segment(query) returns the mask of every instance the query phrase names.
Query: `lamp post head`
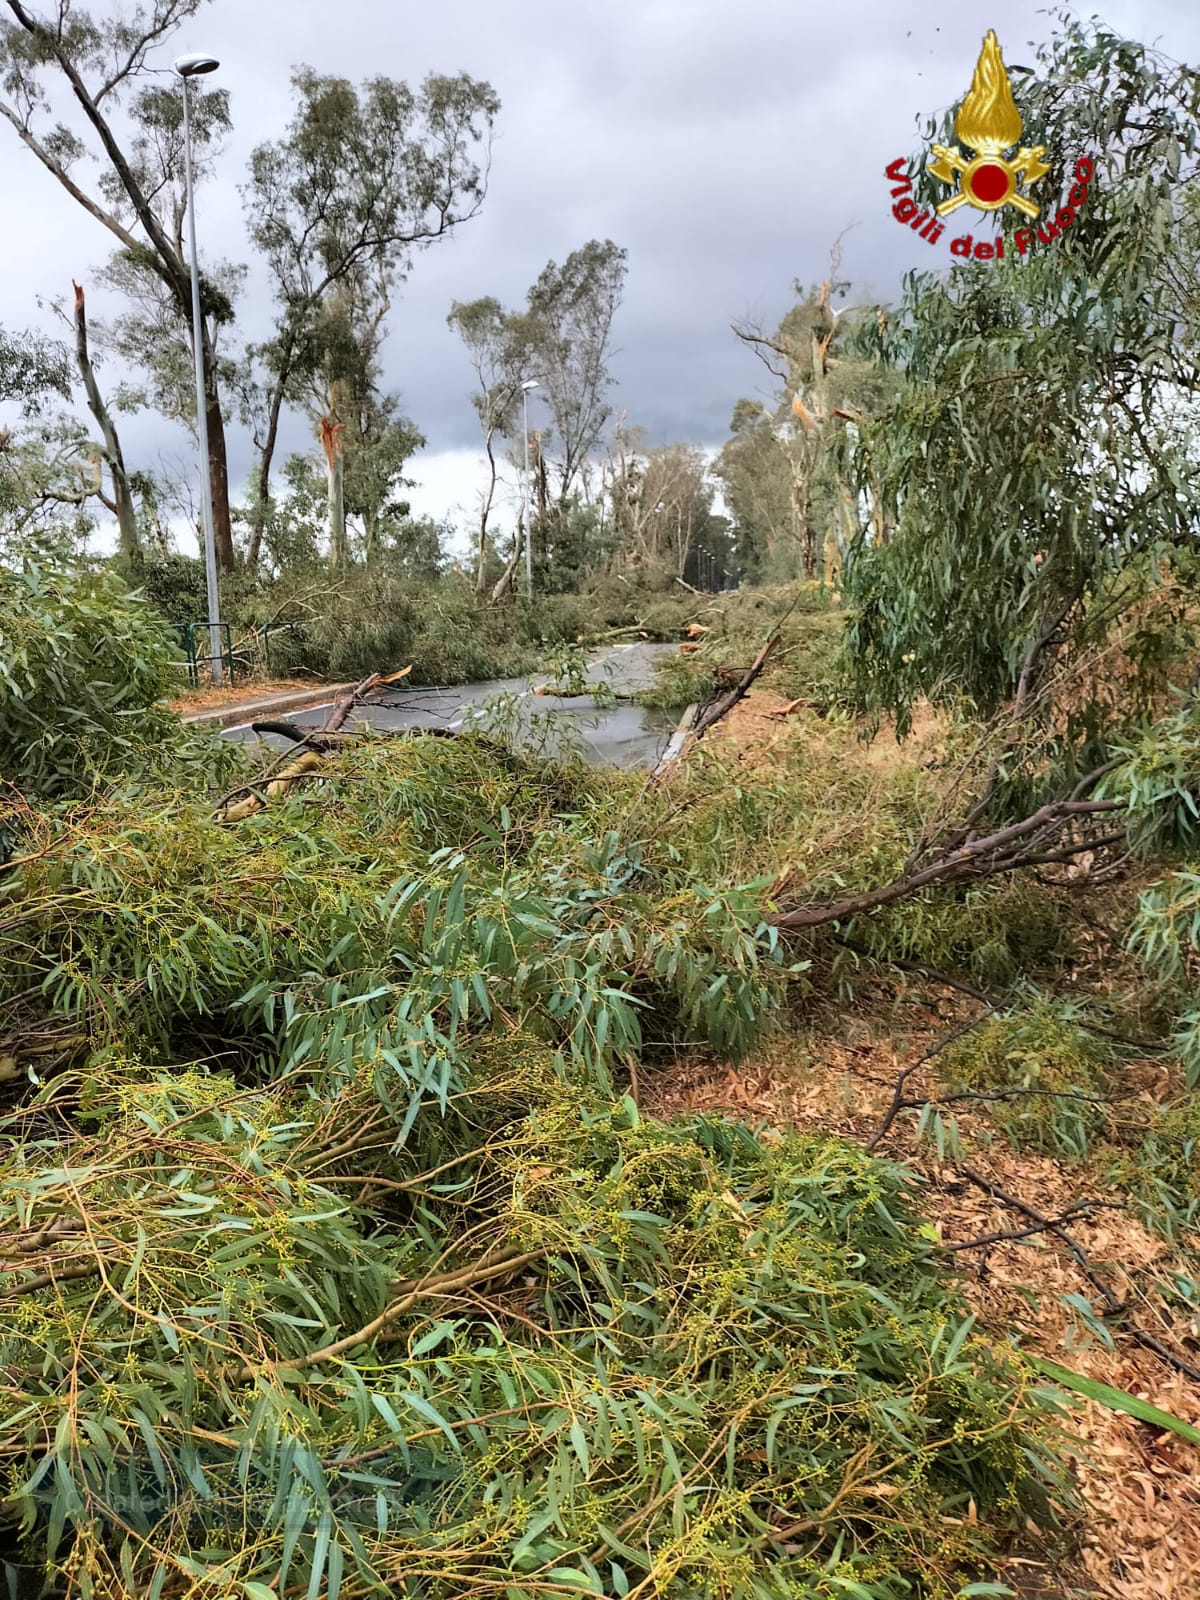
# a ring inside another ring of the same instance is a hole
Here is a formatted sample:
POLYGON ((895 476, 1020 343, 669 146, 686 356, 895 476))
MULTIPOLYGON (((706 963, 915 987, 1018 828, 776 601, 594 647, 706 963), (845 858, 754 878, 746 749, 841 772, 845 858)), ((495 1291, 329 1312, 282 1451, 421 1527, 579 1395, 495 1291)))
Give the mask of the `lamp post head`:
POLYGON ((201 53, 190 53, 178 57, 173 63, 175 72, 184 79, 216 72, 220 64, 217 58, 201 53))
POLYGON ((521 385, 522 390, 527 393, 532 390, 540 387, 539 381, 530 379, 523 382, 521 385))

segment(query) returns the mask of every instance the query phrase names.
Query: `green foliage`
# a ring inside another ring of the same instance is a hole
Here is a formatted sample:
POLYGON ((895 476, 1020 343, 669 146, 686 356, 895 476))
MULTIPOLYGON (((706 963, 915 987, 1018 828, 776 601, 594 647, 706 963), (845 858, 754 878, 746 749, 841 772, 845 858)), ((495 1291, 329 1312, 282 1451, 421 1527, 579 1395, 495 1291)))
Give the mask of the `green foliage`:
POLYGON ((93 573, 28 563, 19 571, 0 569, 0 771, 30 798, 50 799, 78 795, 120 777, 127 780, 191 755, 199 770, 219 770, 223 756, 207 741, 188 741, 177 718, 158 702, 176 687, 177 648, 165 623, 112 572, 93 573))
POLYGON ((704 704, 716 693, 717 684, 711 669, 697 656, 670 655, 655 665, 653 687, 639 692, 635 698, 643 706, 682 711, 692 704, 704 704))
MULTIPOLYGON (((985 989, 1004 989, 1019 978, 1058 968, 1073 951, 1073 931, 1068 909, 1033 880, 1017 876, 924 895, 853 923, 853 937, 864 949, 886 961, 893 957, 938 971, 960 972, 985 989)), ((896 875, 904 863, 900 857, 889 855, 874 861, 878 872, 896 875)))
POLYGON ((402 1587, 435 1599, 655 1592, 683 1600, 787 1600, 796 1595, 942 1600, 995 1574, 1003 1542, 1031 1519, 1048 1528, 1067 1489, 1050 1449, 1057 1410, 1005 1351, 980 1338, 920 1228, 897 1172, 836 1138, 763 1138, 721 1119, 647 1123, 619 1081, 665 1046, 740 1056, 765 1036, 801 966, 763 923, 764 887, 781 848, 803 858, 815 883, 854 881, 899 853, 934 779, 913 762, 881 775, 828 761, 849 730, 813 719, 777 770, 684 772, 667 795, 637 777, 539 764, 475 738, 354 742, 307 784, 234 826, 214 821, 210 800, 170 782, 25 817, 27 843, 0 876, 0 1046, 32 1088, 0 1124, 0 1230, 15 1266, 1 1284, 5 1496, 30 1564, 97 1596, 106 1588, 170 1599, 297 1593, 337 1600, 402 1587))
POLYGON ((149 603, 169 622, 178 629, 207 619, 207 592, 203 560, 171 553, 165 557, 145 561, 139 576, 139 589, 149 603))
MULTIPOLYGON (((505 613, 496 614, 481 605, 466 581, 456 575, 439 584, 413 585, 401 566, 381 561, 366 568, 351 570, 336 587, 322 588, 319 614, 306 621, 302 630, 280 642, 279 660, 289 668, 341 680, 357 680, 373 671, 393 671, 412 662, 414 683, 455 684, 510 676, 533 669, 539 659, 534 636, 522 638, 505 613)), ((261 614, 275 609, 289 588, 313 590, 298 573, 286 584, 266 594, 256 608, 261 614)))
MULTIPOLYGON (((1021 86, 1027 133, 1057 154, 1100 152, 1081 217, 1050 249, 1035 242, 1025 256, 1011 246, 1001 262, 956 266, 945 279, 912 276, 895 319, 865 327, 883 362, 902 368, 908 384, 899 401, 862 429, 850 452, 859 493, 895 532, 885 547, 865 525, 852 546, 845 583, 853 612, 847 638, 846 671, 861 702, 906 717, 919 694, 950 702, 965 698, 986 715, 1013 694, 1023 663, 1044 635, 1055 643, 1035 673, 1035 687, 1056 650, 1072 661, 1107 638, 1133 599, 1171 570, 1172 553, 1188 545, 1194 520, 1195 437, 1189 400, 1196 358, 1195 207, 1181 178, 1194 172, 1197 139, 1195 75, 1098 29, 1060 19, 1060 33, 1041 55, 1039 73, 1021 86)), ((1067 168, 1051 179, 1063 193, 1076 178, 1067 168)))
POLYGON ((39 1246, 7 1286, 1 1436, 10 1462, 7 1503, 26 1531, 27 1560, 154 1595, 296 1585, 331 1595, 404 1582, 430 1595, 534 1596, 549 1582, 601 1596, 651 1577, 660 1594, 744 1597, 821 1593, 834 1575, 876 1600, 918 1591, 947 1597, 964 1578, 994 1570, 996 1531, 1045 1517, 1057 1477, 1037 1434, 1050 1408, 978 1337, 939 1279, 892 1172, 835 1141, 791 1138, 769 1148, 733 1125, 703 1121, 661 1129, 564 1081, 513 1034, 506 1051, 480 1059, 454 1111, 425 1110, 445 1171, 424 1170, 413 1145, 370 1153, 371 1096, 350 1086, 332 1101, 300 1083, 239 1091, 228 1079, 183 1073, 114 1074, 83 1091, 87 1133, 37 1136, 27 1116, 9 1125, 34 1134, 24 1162, 3 1175, 3 1226, 25 1241, 70 1220, 52 1286, 38 1288, 39 1246), (465 1272, 504 1251, 524 1263, 522 1288, 447 1299, 436 1276, 449 1263, 465 1272))
POLYGON ((754 938, 753 899, 692 886, 665 896, 636 854, 549 809, 570 802, 557 784, 466 740, 406 746, 401 755, 367 747, 344 759, 341 780, 356 796, 327 819, 306 815, 302 798, 229 830, 166 795, 155 807, 142 797, 135 815, 112 810, 104 849, 88 816, 64 818, 59 847, 22 866, 15 891, 48 911, 21 919, 5 948, 14 995, 37 981, 59 1016, 95 1042, 160 1049, 188 1022, 231 1014, 243 1028, 283 1028, 291 1059, 321 1053, 349 1077, 360 1065, 360 1030, 335 1029, 336 1047, 326 1038, 327 1015, 350 993, 381 1073, 410 1114, 438 1080, 445 1095, 469 1021, 480 1027, 503 1015, 573 1054, 603 1080, 612 1058, 641 1045, 641 1013, 654 1020, 655 1037, 702 1035, 723 1051, 742 1053, 768 1022, 780 984, 754 938), (283 991, 307 998, 307 1021, 279 1019, 283 991), (367 817, 391 846, 380 848, 367 817), (475 842, 465 861, 452 853, 475 842))
POLYGON ((1032 1149, 1078 1161, 1088 1156, 1091 1141, 1107 1122, 1106 1096, 1112 1086, 1113 1050, 1102 1037, 1082 1027, 1077 1020, 1078 1008, 1035 994, 1029 1004, 994 1017, 953 1043, 938 1055, 939 1076, 949 1092, 968 1090, 999 1097, 988 1105, 989 1117, 1006 1133, 1016 1149, 1032 1149))
POLYGON ((1138 1397, 1062 1367, 1055 1363, 1039 1359, 1034 1362, 1036 1368, 1061 1386, 1081 1395, 1086 1399, 1131 1416, 1157 1429, 1171 1431, 1192 1444, 1200 1444, 1200 1429, 1138 1397))
MULTIPOLYGON (((1200 703, 1190 694, 1184 704, 1171 714, 1136 729, 1133 737, 1113 744, 1113 768, 1096 787, 1097 798, 1116 798, 1126 803, 1131 840, 1144 855, 1192 852, 1200 841, 1200 703)), ((1152 940, 1144 952, 1150 960, 1158 960, 1152 940)))
POLYGON ((0 328, 0 401, 20 401, 26 413, 36 415, 40 410, 48 393, 53 393, 63 399, 70 399, 73 376, 69 353, 61 343, 32 332, 13 333, 0 328))
POLYGON ((798 583, 746 588, 705 601, 689 616, 673 604, 666 607, 660 621, 658 607, 646 609, 644 621, 662 637, 676 639, 688 621, 698 621, 705 630, 694 653, 664 659, 657 667, 655 687, 638 696, 639 703, 682 709, 691 702, 708 700, 717 688, 716 670, 737 666, 747 669, 774 630, 780 630, 780 642, 769 660, 762 683, 791 699, 811 698, 827 711, 837 697, 836 666, 843 624, 834 602, 813 583, 798 583))
POLYGON ((1145 1226, 1175 1241, 1200 1224, 1200 1102, 1193 1090, 1169 1103, 1135 1107, 1125 1115, 1101 1157, 1105 1162, 1109 1179, 1129 1194, 1145 1226))

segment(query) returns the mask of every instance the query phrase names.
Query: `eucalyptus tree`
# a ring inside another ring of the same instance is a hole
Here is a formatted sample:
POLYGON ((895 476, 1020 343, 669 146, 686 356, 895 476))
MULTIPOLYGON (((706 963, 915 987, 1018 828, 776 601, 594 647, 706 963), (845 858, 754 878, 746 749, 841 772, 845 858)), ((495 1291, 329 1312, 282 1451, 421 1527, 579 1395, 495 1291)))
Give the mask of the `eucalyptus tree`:
POLYGON ((863 426, 850 454, 862 500, 894 524, 894 538, 882 549, 870 518, 856 532, 847 577, 852 612, 848 659, 861 699, 906 719, 917 695, 963 699, 986 714, 1014 696, 1020 713, 1040 701, 1051 669, 1112 638, 1133 604, 1164 576, 1188 590, 1196 583, 1199 358, 1197 281, 1200 71, 1169 62, 1139 44, 1066 18, 1019 90, 1027 141, 1047 145, 1054 168, 1043 190, 1075 198, 1059 237, 996 261, 956 267, 943 281, 929 274, 913 278, 894 317, 870 334, 880 360, 906 377, 897 403, 863 426))
POLYGON ((489 522, 494 505, 499 473, 496 452, 496 440, 511 435, 516 424, 525 369, 522 364, 522 351, 514 335, 512 320, 495 297, 483 297, 471 302, 454 302, 446 322, 459 334, 468 352, 477 383, 471 398, 480 422, 488 465, 488 483, 481 497, 476 552, 475 587, 481 595, 487 586, 489 546, 489 522))
POLYGON ((16 333, 0 328, 0 401, 17 401, 26 415, 38 416, 51 394, 68 401, 71 394, 70 356, 61 342, 31 331, 16 333))
MULTIPOLYGON (((190 325, 191 279, 182 246, 182 104, 180 92, 151 80, 152 58, 206 0, 149 0, 113 16, 61 2, 46 16, 19 0, 4 0, 12 17, 0 24, 0 72, 4 87, 0 111, 22 142, 71 197, 115 238, 125 258, 158 282, 180 328, 190 325), (55 98, 67 91, 76 110, 76 127, 56 119, 55 98), (81 168, 88 159, 100 165, 90 186, 81 168)), ((227 571, 233 564, 224 419, 214 356, 214 329, 225 311, 206 281, 202 286, 202 352, 206 384, 210 474, 218 564, 227 571)), ((197 86, 193 98, 193 127, 201 172, 206 150, 228 123, 227 95, 197 86)))
POLYGON ((529 291, 525 311, 510 318, 522 368, 538 381, 552 417, 558 457, 554 464, 558 508, 565 509, 587 463, 600 442, 613 413, 607 397, 611 384, 612 326, 622 297, 627 268, 627 251, 610 241, 591 240, 570 254, 561 265, 550 261, 529 291))
POLYGON ((389 306, 386 284, 360 273, 342 283, 322 304, 309 338, 307 410, 321 442, 326 462, 330 557, 335 567, 344 567, 351 557, 347 517, 356 517, 361 525, 363 554, 368 561, 379 553, 386 525, 408 517, 409 507, 399 496, 409 483, 402 473, 409 458, 424 445, 424 437, 400 411, 398 396, 383 390, 380 357, 389 306))
POLYGON ((742 399, 735 404, 730 426, 730 435, 717 456, 712 469, 722 487, 724 501, 732 516, 739 564, 753 578, 790 573, 794 533, 794 506, 791 465, 784 440, 780 436, 775 409, 756 400, 742 399))
POLYGON ((742 507, 763 520, 768 555, 778 555, 784 527, 792 559, 807 579, 832 578, 841 536, 847 535, 847 487, 838 464, 838 441, 846 423, 856 424, 867 411, 878 409, 887 378, 875 364, 855 352, 850 334, 864 320, 864 311, 833 304, 851 285, 838 279, 841 246, 835 244, 828 276, 812 290, 796 284, 798 299, 773 332, 745 322, 734 326, 735 335, 760 358, 776 384, 771 405, 761 407, 758 417, 744 408, 734 414, 744 433, 726 456, 726 471, 738 488, 742 507), (778 516, 778 475, 781 462, 787 467, 789 514, 785 524, 778 516), (766 477, 762 485, 746 483, 747 468, 766 477))
POLYGON ((695 552, 712 525, 715 489, 704 452, 681 442, 647 449, 641 430, 622 426, 616 430, 608 475, 615 536, 639 564, 683 580, 695 552))
POLYGON ((249 564, 256 564, 270 504, 271 471, 284 407, 304 403, 329 351, 322 329, 323 307, 336 298, 383 304, 412 268, 414 255, 478 213, 485 196, 490 136, 500 104, 490 85, 463 74, 428 77, 419 88, 379 76, 357 89, 345 78, 323 76, 304 66, 292 76, 297 108, 284 137, 254 150, 244 197, 251 238, 267 260, 273 281, 277 312, 274 334, 256 350, 266 373, 266 400, 248 548, 249 564))

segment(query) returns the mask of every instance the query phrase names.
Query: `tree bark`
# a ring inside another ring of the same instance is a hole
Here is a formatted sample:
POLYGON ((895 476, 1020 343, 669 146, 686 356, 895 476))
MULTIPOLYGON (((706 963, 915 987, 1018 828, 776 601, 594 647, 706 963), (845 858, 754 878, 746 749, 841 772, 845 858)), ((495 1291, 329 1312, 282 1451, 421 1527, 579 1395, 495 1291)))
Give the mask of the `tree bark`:
POLYGON ((205 349, 208 451, 208 467, 213 516, 216 559, 219 572, 226 575, 234 570, 235 562, 228 482, 227 454, 223 414, 211 362, 211 349, 206 335, 204 342, 205 349))
POLYGON ((257 568, 261 555, 261 547, 270 501, 270 484, 273 459, 278 440, 278 431, 285 391, 291 372, 296 339, 292 326, 283 342, 279 357, 279 367, 270 400, 266 438, 262 446, 257 475, 256 503, 253 509, 247 553, 247 565, 252 569, 257 568))
POLYGON ((135 509, 117 431, 100 391, 89 354, 84 291, 81 285, 73 282, 76 359, 84 386, 89 408, 101 432, 104 452, 111 476, 119 533, 119 549, 121 555, 131 560, 139 559, 142 553, 135 509))
POLYGON ((501 576, 491 591, 490 600, 495 603, 502 599, 511 587, 521 560, 524 548, 525 529, 523 523, 518 523, 516 538, 512 555, 501 576))
POLYGON ((494 428, 488 427, 485 436, 485 445, 489 466, 489 484, 481 507, 477 554, 476 593, 481 597, 486 587, 487 531, 489 517, 494 499, 497 476, 497 469, 493 447, 494 428))
POLYGON ((321 441, 327 464, 328 506, 330 533, 330 562, 337 570, 344 570, 348 560, 345 514, 344 485, 344 456, 341 440, 344 424, 334 422, 331 416, 324 416, 320 419, 321 441))
POLYGON ((253 510, 246 558, 248 567, 255 570, 260 562, 262 541, 269 507, 271 470, 277 442, 283 395, 281 384, 272 395, 266 438, 262 447, 257 474, 256 497, 253 510))

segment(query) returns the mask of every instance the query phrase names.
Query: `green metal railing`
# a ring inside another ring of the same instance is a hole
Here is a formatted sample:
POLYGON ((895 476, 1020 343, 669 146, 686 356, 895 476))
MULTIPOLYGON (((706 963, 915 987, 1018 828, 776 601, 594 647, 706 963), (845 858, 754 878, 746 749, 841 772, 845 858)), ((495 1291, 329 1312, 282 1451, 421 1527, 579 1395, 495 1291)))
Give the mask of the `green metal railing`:
MULTIPOLYGON (((247 637, 235 648, 232 637, 232 625, 223 621, 220 625, 222 643, 221 659, 230 683, 250 675, 258 664, 268 676, 272 667, 271 654, 272 639, 305 626, 303 621, 265 623, 251 628, 247 637)), ((185 657, 189 681, 194 687, 199 685, 201 668, 211 666, 210 624, 203 620, 186 623, 178 629, 185 657)))
MULTIPOLYGON (((201 666, 210 666, 214 659, 211 650, 211 624, 206 620, 184 624, 180 630, 189 679, 193 686, 198 686, 201 666)), ((235 680, 235 660, 233 650, 231 624, 222 622, 218 625, 222 642, 220 658, 231 683, 235 680)))
POLYGON ((264 623, 258 631, 261 635, 263 664, 265 671, 269 674, 271 665, 270 656, 270 640, 273 635, 306 627, 305 621, 286 621, 288 622, 264 623))

